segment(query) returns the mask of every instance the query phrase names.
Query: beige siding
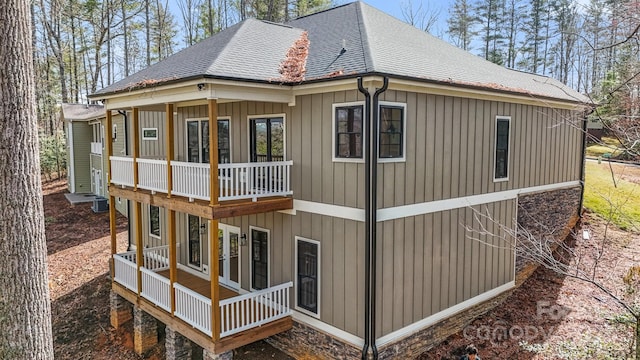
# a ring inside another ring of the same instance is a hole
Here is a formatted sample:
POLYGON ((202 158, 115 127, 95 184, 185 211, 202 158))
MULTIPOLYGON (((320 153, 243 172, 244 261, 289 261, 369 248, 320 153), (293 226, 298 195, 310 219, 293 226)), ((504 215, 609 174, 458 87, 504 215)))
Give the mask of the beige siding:
POLYGON ((576 114, 566 110, 551 109, 528 105, 410 93, 389 90, 382 95, 381 100, 407 104, 406 162, 385 163, 379 165, 379 208, 481 194, 491 192, 558 183, 580 179, 581 132, 576 126, 576 114), (509 168, 509 182, 494 182, 495 119, 498 115, 511 117, 509 168))
MULTIPOLYGON (((496 237, 480 236, 478 241, 471 238, 475 235, 466 230, 466 226, 480 228, 473 218, 474 210, 465 208, 378 223, 378 258, 376 295, 378 307, 376 336, 380 337, 416 322, 513 280, 514 272, 514 256, 508 245, 496 237)), ((495 219, 512 228, 515 215, 515 200, 510 200, 476 207, 475 211, 488 212, 495 219)), ((485 220, 481 224, 493 234, 503 235, 501 228, 490 221, 485 220)), ((345 272, 347 278, 351 275, 345 272)))
POLYGON ((140 130, 139 134, 140 158, 166 158, 166 151, 165 147, 166 141, 166 125, 165 121, 166 117, 164 112, 152 111, 139 111, 139 122, 140 130), (158 136, 157 140, 142 140, 143 128, 156 128, 158 136))
POLYGON ((92 127, 86 122, 72 122, 73 131, 73 142, 74 162, 72 165, 74 166, 75 188, 76 193, 91 193, 91 175, 90 152, 90 145, 92 141, 92 127))
MULTIPOLYGON (((221 223, 239 227, 242 234, 247 234, 248 244, 240 247, 240 286, 247 291, 250 287, 250 268, 249 247, 250 225, 270 231, 269 248, 270 282, 271 286, 295 280, 295 237, 299 236, 320 242, 321 262, 321 281, 320 320, 350 333, 363 337, 364 299, 364 224, 352 221, 300 212, 294 216, 277 213, 269 213, 226 219, 221 219, 221 223)), ((178 261, 182 264, 187 264, 187 214, 177 214, 176 220, 179 249, 178 261)), ((143 206, 143 246, 158 246, 162 243, 148 235, 148 207, 143 206)), ((166 241, 166 220, 162 225, 163 241, 166 241)), ((295 292, 291 292, 292 305, 295 300, 295 292)), ((205 241, 203 255, 208 253, 205 241)), ((165 213, 163 209, 160 216, 165 220, 165 213)), ((204 259, 204 263, 209 264, 208 259, 204 259)))

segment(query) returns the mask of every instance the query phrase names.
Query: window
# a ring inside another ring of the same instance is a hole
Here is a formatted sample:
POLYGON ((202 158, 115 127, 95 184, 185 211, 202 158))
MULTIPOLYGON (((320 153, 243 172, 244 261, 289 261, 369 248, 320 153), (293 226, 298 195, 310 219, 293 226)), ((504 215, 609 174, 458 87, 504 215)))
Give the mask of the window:
POLYGON ((145 140, 157 140, 158 138, 158 129, 156 128, 143 128, 142 131, 142 139, 145 140))
POLYGON ((388 159, 404 160, 405 153, 404 144, 405 120, 404 116, 405 112, 405 104, 400 104, 384 103, 380 105, 379 120, 379 159, 383 160, 388 159))
POLYGON ((508 180, 509 141, 510 125, 510 117, 496 117, 496 124, 495 163, 494 181, 504 181, 508 180))
POLYGON ((363 159, 363 114, 364 106, 360 103, 356 104, 348 104, 334 105, 334 123, 335 129, 334 158, 339 159, 363 159))
POLYGON ((150 236, 158 238, 160 238, 160 211, 159 207, 151 205, 149 207, 149 230, 150 236))
MULTIPOLYGON (((187 121, 187 159, 189 162, 202 163, 209 163, 209 123, 208 119, 191 119, 187 121)), ((217 119, 218 129, 218 164, 231 163, 230 142, 230 119, 217 119)))
POLYGON ((250 117, 249 122, 250 140, 249 138, 250 152, 250 162, 257 162, 284 161, 285 155, 285 133, 284 116, 276 117, 250 117))
POLYGON ((269 237, 269 232, 261 229, 250 227, 251 239, 251 247, 250 251, 251 257, 251 285, 252 289, 259 290, 265 289, 269 287, 269 265, 268 267, 269 249, 268 245, 269 237))
POLYGON ((230 136, 229 127, 230 119, 217 119, 218 129, 218 163, 220 164, 231 163, 230 144, 230 136))
POLYGON ((188 265, 195 268, 200 269, 202 265, 201 261, 202 255, 202 249, 201 245, 203 232, 205 231, 205 226, 201 222, 199 217, 192 215, 188 215, 188 265))
POLYGON ((319 272, 320 256, 319 251, 320 243, 315 241, 299 237, 296 237, 296 305, 299 309, 310 313, 315 316, 319 316, 319 299, 320 283, 319 272))

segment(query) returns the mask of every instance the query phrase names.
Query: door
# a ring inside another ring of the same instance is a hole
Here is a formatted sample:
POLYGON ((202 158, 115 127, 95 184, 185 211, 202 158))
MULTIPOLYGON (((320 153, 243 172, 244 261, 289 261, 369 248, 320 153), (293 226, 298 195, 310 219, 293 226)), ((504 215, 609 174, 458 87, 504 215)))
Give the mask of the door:
POLYGON ((203 247, 203 241, 207 241, 207 232, 206 221, 197 216, 192 215, 188 215, 188 244, 187 265, 192 268, 199 270, 203 269, 202 253, 203 247))
POLYGON ((218 234, 219 244, 219 282, 235 289, 239 289, 239 248, 240 228, 223 224, 219 224, 218 234))
POLYGON ((251 285, 252 289, 257 290, 265 289, 269 287, 269 233, 268 231, 252 227, 250 231, 251 233, 251 247, 250 251, 251 257, 251 285))
MULTIPOLYGON (((209 163, 209 121, 206 119, 200 119, 196 120, 187 120, 187 161, 198 163, 209 163)), ((218 119, 218 164, 231 163, 230 144, 229 119, 218 119)))
POLYGON ((275 118, 258 118, 250 119, 250 162, 280 161, 284 161, 284 124, 282 116, 275 118))
POLYGON ((102 175, 101 170, 95 170, 94 173, 94 177, 93 181, 94 185, 94 194, 100 196, 102 195, 102 175))

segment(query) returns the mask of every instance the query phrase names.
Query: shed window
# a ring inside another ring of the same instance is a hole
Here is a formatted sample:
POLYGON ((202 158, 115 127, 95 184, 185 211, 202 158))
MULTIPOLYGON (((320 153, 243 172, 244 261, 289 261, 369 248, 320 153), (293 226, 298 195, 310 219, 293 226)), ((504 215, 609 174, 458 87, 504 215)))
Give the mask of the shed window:
POLYGON ((379 125, 379 159, 404 159, 404 127, 405 121, 404 119, 405 109, 404 105, 387 105, 385 104, 380 106, 379 125))
POLYGON ((151 236, 155 237, 160 238, 160 212, 159 207, 151 205, 149 207, 149 232, 151 236))
POLYGON ((313 315, 319 315, 319 291, 320 287, 319 278, 319 242, 314 241, 298 237, 296 237, 296 280, 297 284, 296 295, 296 304, 299 309, 309 312, 313 315))
POLYGON ((509 117, 496 117, 496 124, 495 165, 494 180, 507 180, 508 178, 509 147, 510 119, 509 117))
POLYGON ((356 105, 354 106, 335 106, 335 158, 341 158, 362 159, 363 155, 362 151, 363 127, 363 105, 356 105))

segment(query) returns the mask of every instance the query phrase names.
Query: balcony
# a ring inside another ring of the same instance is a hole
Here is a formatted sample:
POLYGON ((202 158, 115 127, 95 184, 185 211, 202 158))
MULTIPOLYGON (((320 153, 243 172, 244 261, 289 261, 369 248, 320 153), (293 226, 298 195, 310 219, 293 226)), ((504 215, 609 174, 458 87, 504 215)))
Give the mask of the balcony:
MULTIPOLYGON (((128 252, 114 255, 114 281, 133 293, 138 293, 138 279, 142 279, 140 296, 165 313, 167 318, 172 315, 204 335, 211 337, 214 330, 212 313, 211 288, 210 282, 194 275, 178 270, 177 282, 171 284, 169 277, 168 245, 143 250, 143 259, 140 269, 141 274, 138 278, 136 252, 128 252), (171 309, 172 291, 175 302, 175 309, 171 309)), ((215 310, 220 312, 220 339, 234 335, 234 342, 241 333, 257 328, 258 334, 254 333, 249 337, 267 337, 273 334, 274 329, 264 326, 290 317, 292 313, 290 302, 290 290, 293 284, 289 282, 262 290, 241 295, 225 287, 220 287, 219 309, 215 310)), ((284 331, 281 326, 276 332, 284 331)), ((290 328, 287 324, 283 328, 290 328)))
POLYGON ((171 161, 171 182, 168 175, 168 162, 164 160, 137 158, 135 162, 138 182, 134 185, 134 158, 111 156, 111 185, 109 191, 111 196, 121 197, 143 203, 151 204, 211 219, 215 219, 289 209, 293 208, 293 199, 288 196, 293 194, 290 184, 291 161, 218 164, 218 205, 213 206, 211 200, 211 173, 209 164, 171 161), (171 186, 171 197, 164 195, 168 193, 171 186))

